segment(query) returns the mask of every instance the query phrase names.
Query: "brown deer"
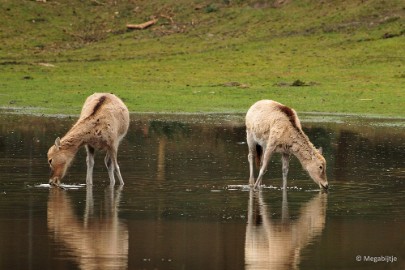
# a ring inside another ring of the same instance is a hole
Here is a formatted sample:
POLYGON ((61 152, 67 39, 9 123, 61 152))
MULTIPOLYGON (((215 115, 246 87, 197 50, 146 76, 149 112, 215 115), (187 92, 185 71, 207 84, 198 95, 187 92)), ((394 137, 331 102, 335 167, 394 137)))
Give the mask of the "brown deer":
POLYGON ((111 185, 115 185, 114 171, 119 179, 120 185, 124 184, 117 161, 117 152, 119 144, 122 139, 126 134, 129 126, 129 113, 127 108, 123 102, 115 95, 106 93, 95 93, 87 98, 83 106, 80 116, 78 120, 62 139, 58 137, 48 151, 48 160, 51 170, 50 185, 59 185, 74 157, 81 146, 85 146, 87 153, 87 166, 86 185, 92 185, 95 149, 106 151, 105 164, 107 167, 111 185))
POLYGON ((261 100, 251 106, 246 115, 246 122, 247 142, 249 150, 248 158, 250 173, 249 184, 255 188, 260 187, 263 176, 267 169, 268 163, 273 152, 277 152, 282 154, 282 164, 283 188, 287 188, 287 177, 289 166, 290 155, 293 154, 298 158, 303 167, 320 187, 327 190, 328 184, 326 173, 326 163, 325 159, 322 155, 322 148, 316 149, 310 141, 302 129, 300 121, 295 111, 288 107, 275 101, 269 100, 261 100), (256 164, 261 167, 256 182, 254 182, 254 160, 256 157, 256 164))

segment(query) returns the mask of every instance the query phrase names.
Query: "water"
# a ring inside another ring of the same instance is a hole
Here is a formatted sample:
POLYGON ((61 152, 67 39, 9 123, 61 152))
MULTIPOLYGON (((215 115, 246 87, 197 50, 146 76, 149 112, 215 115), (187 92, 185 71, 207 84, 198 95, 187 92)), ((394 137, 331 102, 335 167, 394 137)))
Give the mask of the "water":
POLYGON ((57 136, 63 136, 76 119, 0 114, 0 269, 268 269, 405 269, 405 237, 403 231, 405 224, 405 124, 403 120, 362 119, 342 116, 325 117, 314 115, 304 116, 303 126, 313 143, 323 147, 328 164, 329 194, 320 193, 318 187, 303 170, 296 159, 291 160, 287 191, 280 189, 282 183, 280 157, 274 155, 264 180, 265 187, 259 192, 251 192, 247 186, 248 178, 247 149, 242 115, 132 115, 130 131, 120 147, 119 162, 126 186, 110 188, 108 175, 103 163, 103 154, 97 152, 93 187, 85 187, 85 150, 81 150, 63 181, 64 189, 52 188, 47 185, 49 174, 46 152, 57 136))

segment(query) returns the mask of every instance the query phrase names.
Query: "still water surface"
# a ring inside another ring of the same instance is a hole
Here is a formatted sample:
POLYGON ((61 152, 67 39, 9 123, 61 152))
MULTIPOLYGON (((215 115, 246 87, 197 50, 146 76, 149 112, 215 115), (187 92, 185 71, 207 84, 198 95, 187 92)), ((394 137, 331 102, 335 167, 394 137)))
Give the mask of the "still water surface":
POLYGON ((290 164, 288 190, 281 190, 281 162, 279 156, 274 155, 264 180, 265 187, 259 192, 251 192, 246 185, 248 181, 247 149, 242 115, 132 115, 130 130, 120 147, 119 160, 125 186, 111 188, 101 153, 97 153, 93 187, 85 187, 85 150, 80 150, 64 181, 67 190, 46 187, 49 171, 46 156, 47 150, 57 136, 63 136, 76 119, 0 114, 0 269, 287 269, 405 269, 405 124, 403 120, 359 119, 348 117, 328 117, 305 115, 303 123, 304 128, 314 145, 323 147, 328 164, 328 177, 331 188, 328 194, 321 193, 294 157, 290 164))

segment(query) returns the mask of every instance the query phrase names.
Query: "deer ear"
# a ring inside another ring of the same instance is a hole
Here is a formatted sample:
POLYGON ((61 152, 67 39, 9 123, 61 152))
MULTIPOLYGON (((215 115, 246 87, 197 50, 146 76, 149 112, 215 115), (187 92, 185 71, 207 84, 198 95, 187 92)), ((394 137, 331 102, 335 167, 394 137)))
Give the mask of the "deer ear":
POLYGON ((321 147, 319 147, 318 150, 321 155, 323 154, 323 148, 321 147))
POLYGON ((58 150, 59 150, 61 145, 60 144, 60 139, 58 136, 55 141, 55 145, 58 150))

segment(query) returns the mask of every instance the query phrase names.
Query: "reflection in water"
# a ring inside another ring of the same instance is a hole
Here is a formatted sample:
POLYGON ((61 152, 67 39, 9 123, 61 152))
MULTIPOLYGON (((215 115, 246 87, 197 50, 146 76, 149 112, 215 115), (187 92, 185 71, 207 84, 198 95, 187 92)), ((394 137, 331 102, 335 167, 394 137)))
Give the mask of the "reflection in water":
POLYGON ((87 186, 86 197, 86 204, 83 221, 75 214, 73 205, 66 191, 54 188, 50 190, 47 212, 47 218, 48 228, 53 238, 59 246, 63 246, 60 256, 63 258, 72 258, 79 265, 81 269, 125 269, 127 266, 128 254, 128 228, 118 220, 118 208, 122 187, 116 190, 111 186, 106 189, 104 204, 105 208, 100 218, 95 218, 94 211, 94 203, 92 186, 87 186))
POLYGON ((246 230, 245 253, 245 257, 246 269, 294 269, 298 267, 302 249, 314 240, 313 239, 321 234, 325 226, 327 199, 327 194, 320 193, 302 206, 300 210, 300 215, 298 219, 293 221, 289 219, 288 214, 287 192, 284 189, 282 203, 282 215, 281 222, 272 221, 270 217, 270 212, 268 206, 264 203, 262 192, 258 192, 250 191, 248 213, 248 221, 246 230))
MULTIPOLYGON (((405 269, 405 254, 403 229, 405 225, 405 171, 404 162, 405 142, 405 120, 397 120, 395 126, 385 125, 380 120, 348 119, 341 122, 304 122, 305 131, 316 146, 322 145, 329 165, 328 176, 332 185, 327 200, 327 222, 323 230, 324 214, 321 205, 326 204, 324 196, 306 192, 313 188, 313 184, 297 162, 291 160, 290 172, 291 184, 302 191, 290 190, 287 199, 264 196, 274 191, 263 190, 264 204, 259 194, 252 194, 249 216, 246 208, 249 192, 225 189, 230 185, 245 185, 248 177, 247 151, 245 141, 244 117, 213 115, 132 115, 131 129, 122 143, 119 166, 128 179, 120 198, 119 191, 107 189, 105 200, 102 187, 108 184, 102 155, 96 156, 95 183, 94 189, 74 191, 51 190, 34 187, 41 183, 46 183, 49 175, 46 153, 56 135, 71 127, 74 119, 65 118, 0 114, 0 269, 76 269, 80 268, 177 269, 241 269, 280 264, 280 268, 321 269, 337 269, 380 268, 405 269), (397 264, 358 263, 354 256, 359 255, 392 255, 398 258, 397 264), (255 224, 254 217, 262 217, 262 224, 255 224), (278 198, 279 205, 272 206, 278 198), (312 225, 305 221, 312 218, 312 225)), ((85 152, 80 152, 70 169, 64 184, 79 184, 85 182, 85 152)), ((274 187, 282 182, 281 173, 267 178, 274 187)), ((282 166, 278 158, 270 164, 270 169, 282 166)))
POLYGON ((166 150, 165 152, 166 145, 167 140, 165 137, 161 137, 159 141, 158 153, 157 162, 157 180, 162 181, 166 178, 165 171, 166 150))

